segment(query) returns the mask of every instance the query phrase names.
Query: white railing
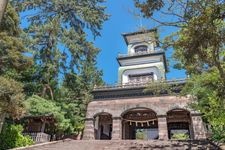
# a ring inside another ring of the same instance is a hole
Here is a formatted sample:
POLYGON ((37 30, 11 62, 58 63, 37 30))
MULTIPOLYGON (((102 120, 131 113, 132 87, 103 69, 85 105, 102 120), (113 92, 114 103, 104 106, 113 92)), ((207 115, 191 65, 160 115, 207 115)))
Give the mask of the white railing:
POLYGON ((126 88, 141 87, 146 87, 150 84, 154 82, 155 83, 159 82, 157 83, 163 82, 167 84, 181 84, 186 82, 186 79, 175 79, 171 80, 160 81, 146 82, 136 82, 130 83, 120 84, 110 85, 106 85, 94 87, 94 91, 106 89, 117 89, 126 88))
POLYGON ((136 56, 148 54, 157 53, 164 52, 164 51, 160 49, 161 50, 156 50, 146 51, 133 53, 125 54, 120 54, 119 52, 118 57, 119 58, 131 56, 136 56))
POLYGON ((45 133, 40 132, 34 133, 35 132, 31 133, 23 133, 23 135, 29 135, 34 142, 36 143, 40 143, 49 142, 50 140, 50 138, 51 136, 45 133))

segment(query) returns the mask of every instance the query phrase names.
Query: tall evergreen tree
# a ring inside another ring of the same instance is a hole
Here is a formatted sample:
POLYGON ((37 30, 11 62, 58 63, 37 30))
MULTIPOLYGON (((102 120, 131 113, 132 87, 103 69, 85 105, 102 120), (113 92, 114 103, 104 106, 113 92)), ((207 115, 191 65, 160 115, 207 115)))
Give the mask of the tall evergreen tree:
POLYGON ((203 113, 204 119, 211 124, 214 133, 213 138, 217 140, 225 141, 225 123, 224 119, 225 105, 225 48, 224 44, 225 40, 225 34, 224 30, 225 26, 225 4, 224 0, 176 0, 172 1, 158 0, 160 1, 148 0, 144 1, 138 0, 134 0, 137 7, 143 12, 144 16, 157 22, 159 26, 170 26, 177 27, 177 32, 165 38, 164 46, 172 46, 174 49, 174 54, 173 56, 178 63, 174 66, 179 69, 185 69, 190 76, 185 88, 183 89, 184 94, 192 94, 194 102, 191 106, 203 113), (165 18, 169 18, 173 17, 173 20, 163 20, 155 17, 155 12, 165 16, 165 18))
POLYGON ((21 35, 22 31, 19 26, 19 19, 18 15, 12 7, 13 6, 9 5, 8 6, 5 13, 2 24, 0 26, 0 38, 1 36, 0 43, 0 75, 4 75, 9 74, 12 72, 18 73, 24 70, 32 63, 31 58, 28 57, 23 54, 27 52, 24 46, 23 41, 21 38, 20 33, 21 35))
POLYGON ((72 1, 68 0, 43 0, 39 1, 35 0, 12 0, 14 6, 21 12, 26 12, 26 19, 29 25, 24 30, 27 35, 27 47, 33 52, 35 64, 34 75, 32 78, 36 83, 38 89, 35 93, 43 98, 52 100, 60 106, 65 113, 65 119, 69 119, 69 126, 66 131, 71 132, 77 132, 82 131, 87 103, 91 100, 90 92, 96 84, 102 84, 102 80, 101 78, 102 72, 96 68, 96 57, 99 52, 98 48, 94 47, 93 43, 87 40, 89 36, 94 39, 98 36, 100 36, 100 30, 104 21, 108 19, 108 15, 104 13, 106 7, 102 6, 103 0, 76 0, 72 1))
MULTIPOLYGON (((58 86, 59 80, 67 74, 81 75, 83 71, 83 63, 89 59, 89 68, 93 68, 95 65, 95 58, 99 51, 91 42, 87 41, 87 36, 86 31, 91 31, 94 37, 98 36, 100 35, 99 30, 101 29, 103 22, 109 17, 104 13, 105 7, 101 6, 102 0, 85 0, 81 1, 77 0, 73 1, 65 0, 50 0, 44 1, 28 0, 13 0, 13 5, 21 11, 26 11, 28 18, 29 27, 25 29, 30 38, 27 46, 34 51, 34 58, 39 67, 38 72, 41 78, 39 78, 42 85, 41 93, 43 97, 54 99, 54 90, 58 86)), ((96 69, 90 69, 94 81, 100 75, 96 69)))
POLYGON ((23 105, 23 101, 25 96, 23 92, 23 84, 19 82, 18 78, 25 69, 29 67, 32 63, 31 59, 23 54, 26 52, 26 51, 21 38, 19 34, 23 31, 19 28, 19 19, 18 15, 12 7, 9 4, 4 15, 3 20, 0 26, 0 82, 0 133, 6 115, 15 118, 19 118, 25 111, 23 105))

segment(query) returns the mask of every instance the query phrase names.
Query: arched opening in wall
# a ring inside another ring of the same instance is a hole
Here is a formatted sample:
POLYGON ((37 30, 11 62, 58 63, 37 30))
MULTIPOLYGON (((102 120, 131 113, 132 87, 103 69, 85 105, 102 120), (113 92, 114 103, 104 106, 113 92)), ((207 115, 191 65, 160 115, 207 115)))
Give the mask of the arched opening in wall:
POLYGON ((135 53, 146 53, 148 49, 149 48, 145 45, 139 45, 134 48, 135 53))
POLYGON ((153 111, 151 109, 145 108, 136 108, 125 112, 125 113, 121 115, 122 119, 122 138, 125 139, 137 139, 141 140, 141 139, 145 140, 152 139, 158 139, 158 127, 157 114, 153 111))
POLYGON ((192 137, 192 132, 191 119, 190 112, 186 110, 182 109, 174 109, 168 112, 167 113, 167 120, 168 134, 168 138, 171 139, 191 139, 192 137))
POLYGON ((95 135, 95 139, 104 140, 110 140, 112 136, 112 115, 108 113, 107 113, 104 112, 99 114, 94 117, 94 125, 95 135))

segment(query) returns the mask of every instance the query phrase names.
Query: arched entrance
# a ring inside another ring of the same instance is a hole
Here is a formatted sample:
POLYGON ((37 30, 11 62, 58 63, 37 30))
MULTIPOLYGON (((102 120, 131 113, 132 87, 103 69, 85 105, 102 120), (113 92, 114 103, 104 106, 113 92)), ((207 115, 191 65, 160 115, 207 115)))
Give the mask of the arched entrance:
POLYGON ((167 120, 168 134, 168 138, 171 139, 175 138, 175 136, 179 134, 187 136, 188 140, 189 139, 193 138, 191 137, 192 133, 191 122, 190 112, 186 110, 182 109, 174 109, 168 112, 167 113, 167 120))
POLYGON ((158 139, 158 123, 156 113, 150 109, 146 108, 134 108, 136 109, 131 109, 123 114, 122 115, 122 138, 125 139, 146 139, 144 140, 151 139, 158 139))
POLYGON ((112 115, 108 113, 102 112, 104 113, 101 113, 95 116, 94 119, 95 136, 95 139, 104 140, 110 140, 112 136, 112 115))

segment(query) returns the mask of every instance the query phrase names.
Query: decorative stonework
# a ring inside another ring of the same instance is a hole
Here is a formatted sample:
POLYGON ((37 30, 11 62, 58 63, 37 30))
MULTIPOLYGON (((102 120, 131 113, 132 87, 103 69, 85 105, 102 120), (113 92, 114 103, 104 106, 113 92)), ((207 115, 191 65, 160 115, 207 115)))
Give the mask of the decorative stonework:
POLYGON ((85 121, 85 129, 83 135, 83 140, 91 140, 95 139, 94 134, 94 124, 93 119, 89 119, 85 121))
POLYGON ((167 125, 167 121, 165 116, 161 116, 163 117, 158 117, 158 122, 159 130, 158 128, 159 132, 159 139, 162 140, 167 140, 168 138, 168 132, 167 125))
MULTIPOLYGON (((192 123, 191 128, 193 125, 193 131, 194 135, 194 139, 202 139, 206 138, 205 135, 206 130, 204 128, 202 120, 199 113, 189 108, 187 108, 187 106, 190 101, 187 97, 165 96, 155 97, 149 96, 145 96, 147 97, 128 98, 124 99, 110 99, 112 100, 107 99, 106 101, 93 101, 89 103, 86 117, 88 118, 92 118, 97 114, 104 112, 108 113, 112 115, 112 118, 121 118, 124 113, 135 108, 146 108, 150 109, 156 113, 158 120, 159 138, 162 139, 167 140, 168 138, 168 134, 166 117, 168 112, 175 108, 178 108, 186 110, 189 112, 191 117, 192 123), (176 107, 174 107, 174 104, 176 104, 176 107)), ((120 119, 113 119, 112 139, 115 139, 122 138, 122 124, 120 119)), ((92 139, 94 134, 90 129, 94 129, 93 124, 93 122, 87 122, 85 127, 84 134, 85 139, 89 138, 92 139), (90 135, 85 135, 88 134, 90 135)))

